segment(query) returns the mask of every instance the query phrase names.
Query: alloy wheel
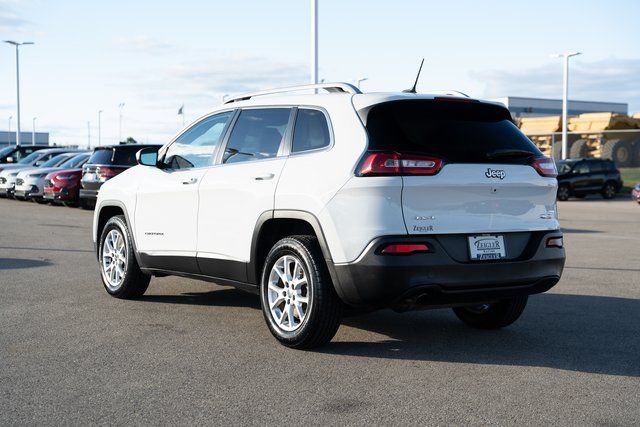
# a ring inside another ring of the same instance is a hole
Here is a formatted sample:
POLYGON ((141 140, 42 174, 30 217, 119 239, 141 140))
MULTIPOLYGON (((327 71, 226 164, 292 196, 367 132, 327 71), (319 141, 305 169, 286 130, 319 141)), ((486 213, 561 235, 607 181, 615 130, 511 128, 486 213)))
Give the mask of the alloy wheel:
POLYGON ((109 232, 104 240, 102 251, 102 270, 108 289, 115 292, 122 284, 124 280, 126 272, 127 258, 126 246, 124 238, 122 234, 119 230, 114 229, 109 232))
POLYGON ((306 273, 301 261, 293 255, 284 255, 275 262, 271 270, 268 280, 268 287, 267 294, 270 314, 276 326, 286 332, 292 332, 298 329, 305 319, 310 307, 309 285, 306 273))

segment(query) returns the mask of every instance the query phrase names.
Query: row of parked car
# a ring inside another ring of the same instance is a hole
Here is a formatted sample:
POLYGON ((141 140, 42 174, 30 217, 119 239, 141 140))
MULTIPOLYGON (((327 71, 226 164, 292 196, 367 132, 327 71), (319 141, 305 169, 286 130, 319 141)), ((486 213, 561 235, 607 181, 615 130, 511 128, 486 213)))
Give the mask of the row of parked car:
MULTIPOLYGON (((82 151, 66 148, 53 148, 43 145, 11 146, 0 149, 0 197, 6 197, 45 203, 63 204, 67 206, 80 206, 86 209, 93 209, 99 188, 104 182, 136 164, 136 153, 141 149, 147 147, 159 147, 158 145, 122 144, 118 145, 96 147, 93 151, 82 151)), ((607 199, 613 198, 621 189, 623 184, 620 173, 613 161, 600 159, 569 159, 557 162, 558 176, 558 199, 562 201, 573 197, 582 198, 589 194, 598 194, 607 199)), ((632 198, 640 204, 640 182, 632 190, 632 198)))
POLYGON ((93 208, 100 187, 104 182, 136 164, 136 153, 143 148, 158 145, 132 145, 123 144, 97 147, 91 151, 63 148, 52 148, 44 145, 10 146, 0 149, 0 197, 32 200, 41 203, 63 204, 67 206, 80 206, 87 209, 93 208))

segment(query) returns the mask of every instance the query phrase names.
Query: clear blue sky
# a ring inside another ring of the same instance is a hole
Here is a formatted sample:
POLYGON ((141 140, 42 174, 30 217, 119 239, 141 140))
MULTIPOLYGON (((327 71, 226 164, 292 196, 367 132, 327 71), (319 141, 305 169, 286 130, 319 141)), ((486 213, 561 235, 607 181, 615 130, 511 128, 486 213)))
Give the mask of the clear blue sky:
MULTIPOLYGON (((23 130, 31 131, 31 117, 38 116, 37 129, 50 131, 54 142, 86 144, 87 121, 91 121, 93 143, 97 143, 97 111, 103 109, 102 142, 116 142, 118 135, 118 103, 125 102, 123 133, 143 141, 166 142, 182 125, 176 111, 184 102, 187 122, 217 105, 223 94, 307 82, 309 78, 310 41, 309 30, 309 0, 161 1, 0 0, 0 38, 35 41, 22 51, 23 130)), ((572 61, 571 99, 629 102, 631 111, 640 111, 640 1, 411 1, 405 0, 379 1, 320 0, 320 77, 330 81, 350 81, 363 75, 369 78, 361 87, 366 91, 400 90, 411 85, 420 57, 427 58, 418 89, 458 89, 477 97, 520 96, 559 97, 561 93, 561 62, 549 55, 564 50, 579 50, 585 53, 572 61)), ((0 129, 6 128, 11 114, 15 130, 15 78, 13 49, 3 44, 0 48, 0 129)))

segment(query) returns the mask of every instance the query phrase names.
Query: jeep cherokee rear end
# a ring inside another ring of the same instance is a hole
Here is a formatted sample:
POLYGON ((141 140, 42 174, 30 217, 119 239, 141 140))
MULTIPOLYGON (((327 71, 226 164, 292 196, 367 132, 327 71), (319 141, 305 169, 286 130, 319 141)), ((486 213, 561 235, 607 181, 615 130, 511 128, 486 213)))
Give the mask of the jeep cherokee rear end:
POLYGON ((371 97, 355 95, 353 100, 368 133, 368 147, 358 164, 353 177, 328 204, 327 209, 339 235, 346 236, 363 227, 368 227, 371 239, 362 247, 363 240, 354 243, 344 261, 334 265, 342 299, 354 306, 392 306, 399 309, 415 307, 480 303, 546 291, 558 282, 564 265, 565 256, 556 213, 555 198, 557 187, 555 166, 512 123, 508 110, 497 105, 464 98, 444 96, 430 99, 415 97, 393 97, 389 100, 370 102, 371 97), (359 206, 357 212, 346 203, 356 193, 368 193, 367 199, 378 197, 377 202, 359 206), (397 232, 391 234, 381 232, 391 223, 397 232), (397 216, 401 216, 403 231, 399 232, 397 216), (356 224, 354 217, 363 221, 366 225, 356 224), (375 233, 375 222, 380 223, 379 232, 375 233))

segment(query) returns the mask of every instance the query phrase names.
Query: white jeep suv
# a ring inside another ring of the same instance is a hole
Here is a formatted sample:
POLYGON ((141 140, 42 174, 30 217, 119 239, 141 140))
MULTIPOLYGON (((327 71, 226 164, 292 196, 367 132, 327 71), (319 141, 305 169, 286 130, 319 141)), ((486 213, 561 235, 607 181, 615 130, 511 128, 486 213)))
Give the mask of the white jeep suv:
POLYGON ((94 216, 93 234, 103 282, 108 293, 119 298, 141 297, 153 276, 178 275, 230 285, 259 294, 266 324, 282 344, 296 348, 309 348, 329 342, 338 329, 344 308, 373 309, 387 307, 402 311, 417 308, 451 307, 463 322, 477 328, 500 328, 512 323, 522 314, 528 295, 546 291, 559 281, 566 257, 556 211, 556 168, 514 124, 507 109, 499 104, 480 101, 455 93, 363 93, 347 83, 295 87, 249 94, 230 99, 224 105, 190 125, 162 148, 145 148, 138 153, 138 165, 104 183, 99 193, 94 216), (309 94, 311 88, 329 93, 309 94))

